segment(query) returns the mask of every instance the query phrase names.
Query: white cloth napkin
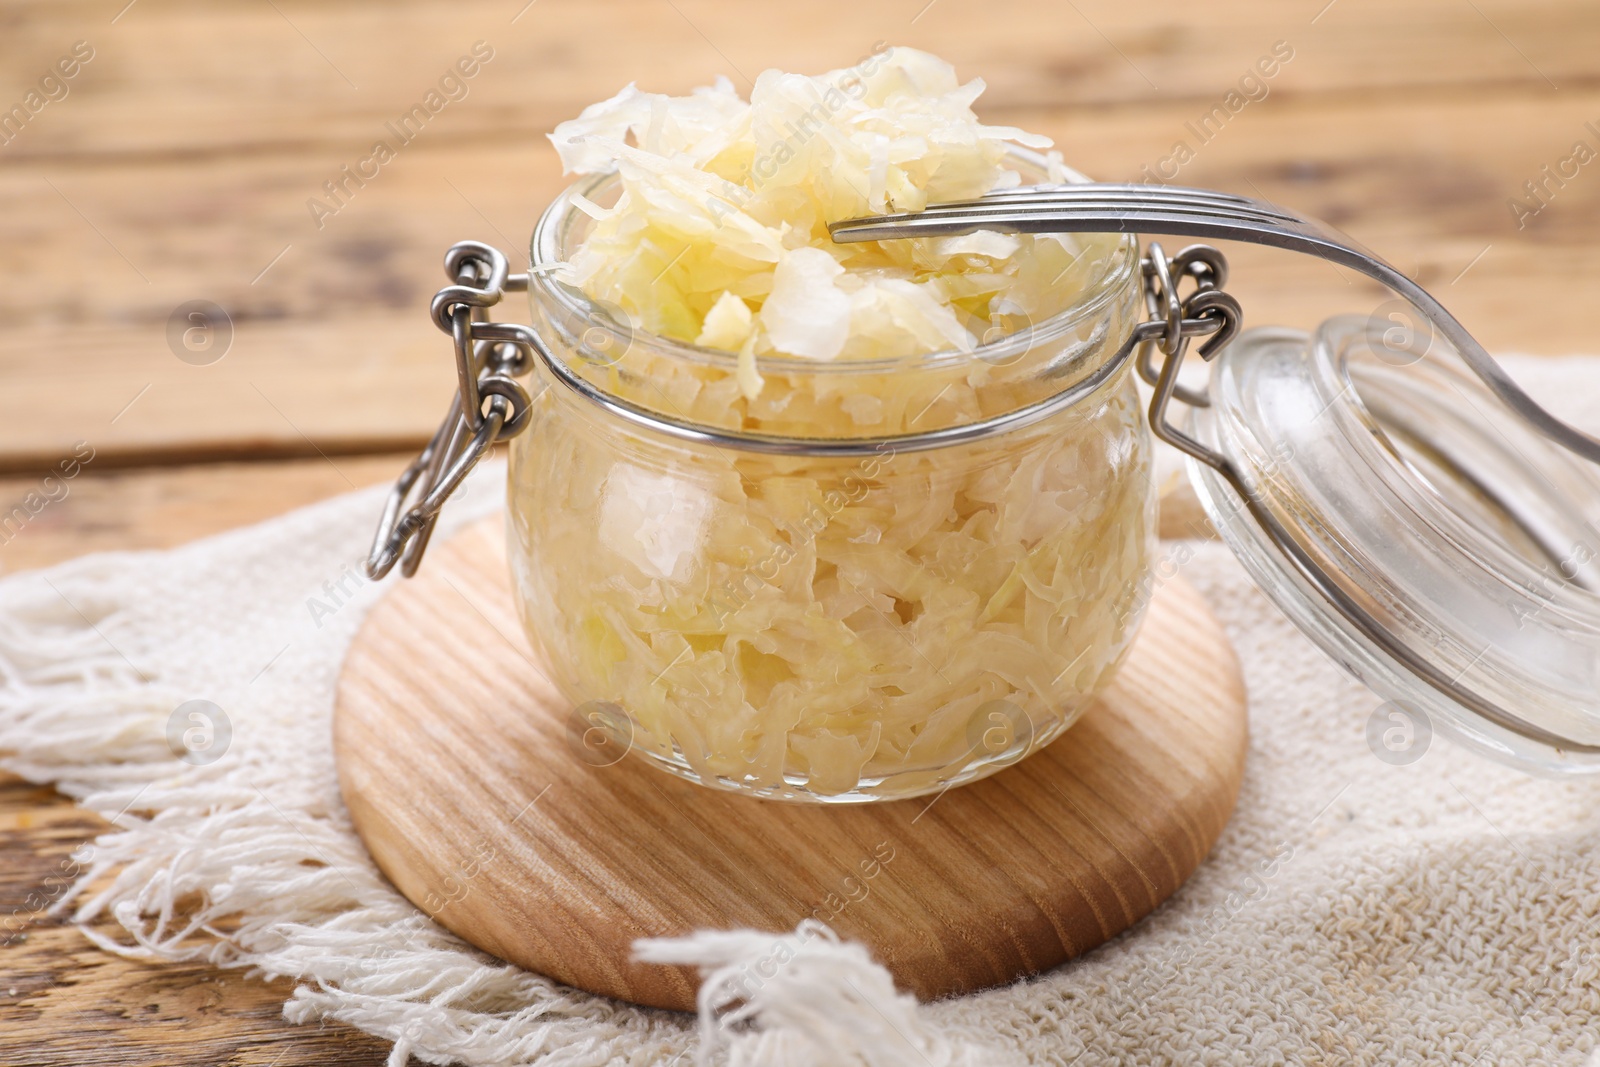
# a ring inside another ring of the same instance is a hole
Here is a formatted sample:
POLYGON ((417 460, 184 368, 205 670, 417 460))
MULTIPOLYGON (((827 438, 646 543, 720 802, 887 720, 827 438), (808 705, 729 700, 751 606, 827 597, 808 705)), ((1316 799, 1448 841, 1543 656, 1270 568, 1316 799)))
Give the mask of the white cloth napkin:
MULTIPOLYGON (((1046 975, 1005 988, 918 1007, 887 992, 871 1009, 900 1015, 897 1040, 818 1043, 807 1021, 864 1008, 823 988, 843 968, 869 986, 874 965, 821 937, 781 998, 756 1006, 754 1026, 709 1031, 701 1052, 748 1064, 1037 1063, 1585 1063, 1600 1036, 1600 782, 1538 781, 1436 740, 1418 761, 1397 767, 1374 756, 1364 732, 1379 701, 1320 654, 1257 592, 1222 546, 1198 545, 1182 568, 1222 618, 1244 664, 1251 700, 1251 746, 1238 811, 1210 857, 1171 902, 1110 944, 1046 975)), ((111 951, 169 959, 198 958, 297 981, 285 1011, 291 1020, 339 1019, 395 1042, 394 1062, 569 1065, 687 1063, 699 1040, 693 1018, 598 999, 490 959, 435 925, 391 888, 367 858, 339 798, 329 744, 332 695, 342 657, 363 615, 383 591, 358 575, 381 495, 367 490, 170 552, 107 553, 0 582, 0 766, 62 790, 115 825, 85 851, 87 892, 72 901, 88 935, 111 951), (167 733, 211 725, 215 762, 193 766, 172 756, 167 733), (222 708, 228 722, 189 718, 198 699, 222 708)), ((1515 361, 1513 373, 1571 417, 1600 427, 1600 359, 1515 361)), ((486 466, 445 513, 451 528, 497 508, 503 472, 486 466)), ((647 948, 657 957, 725 965, 750 947, 736 939, 697 938, 647 948)))

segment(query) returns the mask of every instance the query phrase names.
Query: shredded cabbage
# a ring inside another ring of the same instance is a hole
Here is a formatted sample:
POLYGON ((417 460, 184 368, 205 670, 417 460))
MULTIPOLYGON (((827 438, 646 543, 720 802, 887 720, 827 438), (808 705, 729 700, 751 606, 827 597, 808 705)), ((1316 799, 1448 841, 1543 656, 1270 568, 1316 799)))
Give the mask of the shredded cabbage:
MULTIPOLYGON (((991 770, 996 752, 977 740, 999 712, 1027 749, 1064 730, 1115 670, 1138 623, 1154 511, 1147 443, 1133 382, 1122 373, 1079 405, 1034 426, 970 445, 856 458, 778 457, 689 445, 633 432, 556 388, 538 394, 532 428, 512 445, 512 560, 526 626, 558 685, 574 702, 611 701, 626 710, 633 745, 683 774, 781 797, 852 799, 920 793, 991 770)), ((561 355, 598 385, 678 419, 817 438, 915 432, 993 415, 1053 392, 1100 361, 1136 312, 1134 285, 1118 287, 1094 315, 1048 330, 1050 317, 1127 263, 1118 239, 982 234, 932 240, 834 246, 824 227, 834 219, 975 195, 1022 180, 1008 164, 1007 142, 1044 147, 1046 139, 978 122, 970 108, 983 83, 959 84, 950 66, 927 54, 899 48, 816 79, 767 71, 745 104, 726 81, 677 99, 628 88, 551 135, 569 171, 617 171, 610 198, 574 202, 588 218, 562 278, 629 319, 637 334, 618 359, 589 360, 579 344, 561 355), (1012 359, 991 360, 979 346, 1037 325, 1012 359)))
MULTIPOLYGON (((621 311, 642 331, 755 357, 777 354, 822 359, 876 358, 973 347, 991 330, 1007 331, 1060 310, 1094 262, 1078 263, 1085 246, 1098 251, 1108 243, 1046 235, 977 234, 944 239, 833 244, 826 223, 876 212, 918 210, 931 201, 963 199, 1020 183, 1020 173, 1008 165, 1007 143, 1045 149, 1051 140, 1010 127, 981 125, 970 107, 985 87, 981 79, 960 85, 950 64, 925 53, 896 47, 817 78, 768 70, 757 78, 747 104, 725 78, 684 98, 644 92, 632 85, 556 128, 550 137, 568 173, 619 172, 620 195, 611 207, 589 206, 595 221, 563 279, 621 311), (745 303, 750 328, 729 329, 729 305, 745 303)), ((1066 172, 1054 162, 1051 176, 1060 181, 1066 172)))

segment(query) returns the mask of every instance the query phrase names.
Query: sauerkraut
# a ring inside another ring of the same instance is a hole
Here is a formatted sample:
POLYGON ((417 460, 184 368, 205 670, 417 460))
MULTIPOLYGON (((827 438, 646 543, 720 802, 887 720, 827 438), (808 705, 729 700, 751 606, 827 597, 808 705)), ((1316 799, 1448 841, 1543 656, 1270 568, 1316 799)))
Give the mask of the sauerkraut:
MULTIPOLYGON (((1145 435, 1134 386, 1123 370, 1059 415, 984 441, 920 452, 885 447, 864 458, 783 457, 675 441, 637 430, 558 387, 539 393, 532 428, 512 446, 512 560, 525 623, 555 682, 575 704, 611 708, 630 745, 682 774, 771 796, 837 799, 911 795, 972 777, 1056 736, 1114 671, 1138 623, 1154 506, 1145 435)), ((535 263, 534 310, 574 369, 610 392, 678 420, 813 439, 920 432, 1001 413, 1056 392, 1095 370, 1118 345, 1136 313, 1135 257, 1126 239, 984 234, 934 240, 834 246, 826 222, 876 211, 907 209, 1063 173, 1058 160, 1025 156, 1007 144, 1044 147, 1045 139, 979 123, 970 109, 982 83, 959 84, 947 63, 897 48, 818 79, 767 71, 745 104, 726 82, 677 99, 626 89, 551 135, 568 169, 597 175, 557 205, 575 216, 553 263, 535 263), (603 339, 565 320, 584 299, 603 339)))

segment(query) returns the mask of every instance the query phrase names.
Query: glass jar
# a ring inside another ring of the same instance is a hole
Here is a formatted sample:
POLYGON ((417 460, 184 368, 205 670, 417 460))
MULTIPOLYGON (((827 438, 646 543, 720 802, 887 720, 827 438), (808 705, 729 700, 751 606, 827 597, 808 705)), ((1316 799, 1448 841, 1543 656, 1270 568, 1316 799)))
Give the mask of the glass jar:
POLYGON ((583 201, 606 203, 615 179, 604 175, 579 184, 549 207, 534 233, 529 287, 535 322, 566 380, 553 387, 551 367, 538 366, 529 429, 512 442, 508 497, 512 582, 528 636, 587 736, 621 745, 668 771, 702 783, 771 798, 841 802, 912 796, 979 778, 1050 742, 1071 724, 1116 671, 1139 627, 1155 530, 1155 495, 1148 432, 1124 347, 1140 314, 1139 246, 1132 236, 1077 235, 1068 306, 1042 322, 1000 322, 975 350, 875 360, 758 359, 761 388, 752 397, 734 355, 631 330, 618 309, 600 306, 550 273, 584 237, 583 201), (983 427, 1031 411, 993 434, 983 427))
MULTIPOLYGON (((767 797, 837 801, 907 796, 975 779, 1024 756, 1064 731, 1115 671, 1142 618, 1154 524, 1149 435, 1188 455, 1190 479, 1211 522, 1262 591, 1323 650, 1386 701, 1368 721, 1369 739, 1397 716, 1426 739, 1435 729, 1501 761, 1540 774, 1600 776, 1600 439, 1557 418, 1521 389, 1437 299, 1394 268, 1316 221, 1236 196, 1190 211, 1198 192, 1109 187, 1069 207, 1030 196, 1029 226, 1061 223, 1075 257, 1057 281, 1074 302, 1040 323, 1001 321, 974 351, 857 361, 755 360, 632 332, 616 309, 598 306, 553 278, 612 179, 599 176, 558 198, 535 229, 530 274, 511 275, 503 253, 473 241, 452 247, 431 317, 454 341, 459 390, 432 441, 398 478, 381 516, 366 571, 415 573, 442 504, 497 440, 513 440, 509 493, 513 584, 530 637, 574 709, 572 737, 592 763, 632 750, 685 778, 767 797), (1406 311, 1328 320, 1314 333, 1241 327, 1220 251, 1198 244, 1168 259, 1154 243, 1142 261, 1128 227, 1153 219, 1172 229, 1174 211, 1188 236, 1246 240, 1343 264, 1394 290, 1406 311), (486 308, 526 286, 539 329, 487 320, 486 308), (1179 384, 1186 350, 1193 339, 1212 372, 1204 390, 1179 384), (1131 371, 1152 384, 1148 417, 1140 410, 1131 371), (515 379, 533 369, 539 382, 533 398, 515 379)), ((904 233, 905 217, 849 223, 849 234, 904 233)), ((1043 177, 1044 160, 1018 150, 1022 169, 1043 177)))

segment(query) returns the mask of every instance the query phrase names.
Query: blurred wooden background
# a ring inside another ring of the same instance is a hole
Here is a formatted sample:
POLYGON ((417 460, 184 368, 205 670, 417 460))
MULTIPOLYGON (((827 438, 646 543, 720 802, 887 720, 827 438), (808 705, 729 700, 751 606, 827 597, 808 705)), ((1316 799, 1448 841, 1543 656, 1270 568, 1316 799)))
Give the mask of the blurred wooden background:
MULTIPOLYGON (((87 441, 95 457, 69 491, 0 543, 0 573, 37 566, 96 549, 171 545, 391 476, 431 429, 453 383, 447 345, 425 316, 445 248, 463 237, 495 241, 520 261, 531 222, 563 181, 543 133, 626 82, 679 92, 725 72, 741 87, 768 66, 813 73, 851 64, 880 41, 934 50, 990 84, 979 113, 1054 136, 1069 162, 1100 179, 1133 179, 1170 161, 1179 140, 1195 151, 1176 179, 1266 197, 1333 221, 1434 289, 1493 350, 1554 354, 1593 350, 1587 296, 1600 276, 1600 164, 1573 161, 1576 141, 1600 152, 1600 10, 1583 0, 1214 0, 1206 4, 1104 0, 907 0, 890 3, 720 4, 702 0, 7 0, 0 13, 0 248, 0 512, 35 492, 46 469, 87 441), (480 40, 494 54, 424 129, 320 227, 306 203, 357 161, 480 40), (226 355, 203 366, 177 358, 167 335, 174 309, 196 299, 219 304, 232 323, 226 355), (1191 129, 1276 47, 1294 54, 1208 142, 1191 129), (70 79, 40 84, 77 45, 93 52, 70 79), (1547 204, 1520 225, 1510 201, 1538 208, 1527 182, 1543 183, 1547 204), (27 122, 3 126, 14 104, 27 122)), ((0 1062, 38 1064, 381 1064, 383 1044, 338 1028, 292 1028, 278 1018, 287 983, 268 986, 198 966, 150 967, 101 956, 73 930, 31 919, 24 936, 0 947, 0 1062)), ((0 779, 0 914, 24 920, 61 890, 51 872, 97 825, 52 792, 0 779)), ((1384 294, 1324 264, 1254 250, 1233 255, 1248 322, 1309 325, 1331 311, 1371 312, 1384 294)))

